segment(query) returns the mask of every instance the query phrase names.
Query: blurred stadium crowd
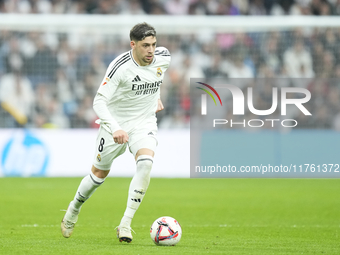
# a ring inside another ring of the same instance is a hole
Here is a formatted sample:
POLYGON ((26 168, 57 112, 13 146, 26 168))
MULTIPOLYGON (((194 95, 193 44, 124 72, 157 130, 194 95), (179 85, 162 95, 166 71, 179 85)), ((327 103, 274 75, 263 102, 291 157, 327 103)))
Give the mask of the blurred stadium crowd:
MULTIPOLYGON (((340 83, 327 81, 330 78, 340 79, 340 28, 319 29, 313 28, 271 32, 190 34, 184 35, 158 35, 158 45, 167 47, 172 55, 172 62, 162 85, 161 96, 165 109, 158 114, 159 128, 188 128, 190 115, 190 95, 189 90, 190 78, 278 78, 290 81, 296 78, 313 79, 303 83, 312 93, 313 97, 308 107, 318 116, 313 123, 301 116, 292 116, 299 119, 299 127, 310 128, 323 128, 340 130, 340 83)), ((86 128, 97 127, 94 122, 97 118, 92 108, 93 99, 108 65, 117 56, 130 48, 128 36, 99 35, 31 32, 18 32, 3 30, 0 33, 0 127, 5 128, 15 127, 46 128, 86 128)), ((148 5, 157 4, 164 13, 179 14, 170 11, 172 5, 182 5, 186 13, 198 13, 199 6, 208 7, 211 3, 235 6, 236 13, 257 14, 279 14, 288 13, 295 14, 294 7, 302 9, 307 6, 313 14, 324 14, 320 5, 340 5, 340 1, 303 0, 297 1, 249 1, 245 10, 240 3, 245 1, 102 1, 31 1, 22 0, 18 1, 0 1, 1 11, 15 12, 62 13, 68 12, 81 13, 128 13, 121 10, 137 10, 141 13, 155 13, 144 7, 148 5), (106 5, 115 6, 121 11, 112 9, 104 11, 106 5), (314 10, 319 3, 319 12, 314 10)), ((272 101, 269 91, 265 86, 256 90, 254 106, 260 109, 269 109, 272 101)), ((207 11, 206 14, 229 14, 207 11)), ((289 86, 294 86, 294 82, 289 82, 289 86)))
POLYGON ((79 14, 138 14, 161 15, 167 14, 174 15, 340 15, 340 0, 131 0, 127 1, 119 0, 0 0, 0 13, 55 13, 64 14, 68 13, 79 14))

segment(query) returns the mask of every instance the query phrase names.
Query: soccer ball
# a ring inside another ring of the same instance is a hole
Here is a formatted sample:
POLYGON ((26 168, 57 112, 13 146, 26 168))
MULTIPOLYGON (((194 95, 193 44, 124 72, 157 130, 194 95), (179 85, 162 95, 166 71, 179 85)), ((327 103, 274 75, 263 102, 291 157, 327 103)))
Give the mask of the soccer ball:
POLYGON ((155 220, 150 229, 150 234, 151 238, 156 245, 167 246, 173 246, 177 244, 180 240, 182 235, 182 230, 180 225, 177 220, 171 217, 165 216, 159 218, 155 220))

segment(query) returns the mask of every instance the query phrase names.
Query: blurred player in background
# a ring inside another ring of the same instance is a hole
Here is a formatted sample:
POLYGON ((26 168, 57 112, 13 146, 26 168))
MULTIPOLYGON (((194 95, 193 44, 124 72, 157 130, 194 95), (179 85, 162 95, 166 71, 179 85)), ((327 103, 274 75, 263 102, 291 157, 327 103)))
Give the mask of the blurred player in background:
POLYGON ((156 112, 164 109, 160 97, 160 85, 162 84, 164 73, 170 65, 170 53, 165 47, 156 47, 156 30, 147 23, 141 23, 134 26, 130 32, 130 41, 131 50, 122 54, 112 61, 94 99, 93 107, 100 120, 96 120, 100 125, 96 143, 96 151, 91 173, 83 178, 73 199, 70 203, 61 224, 62 235, 67 238, 71 236, 82 205, 105 180, 110 170, 113 160, 125 152, 127 146, 136 159, 136 171, 129 188, 127 206, 125 212, 117 229, 117 236, 120 241, 131 242, 133 238, 131 232, 131 221, 143 198, 150 182, 150 173, 153 163, 153 159, 157 143, 157 125, 156 112))

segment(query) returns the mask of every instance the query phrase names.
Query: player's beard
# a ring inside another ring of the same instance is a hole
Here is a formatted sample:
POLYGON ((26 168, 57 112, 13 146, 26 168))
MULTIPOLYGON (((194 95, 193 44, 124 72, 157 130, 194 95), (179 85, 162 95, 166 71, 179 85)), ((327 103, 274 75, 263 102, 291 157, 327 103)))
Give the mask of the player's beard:
POLYGON ((155 56, 151 56, 151 59, 149 59, 146 57, 148 56, 144 57, 143 61, 146 63, 150 64, 152 61, 154 57, 155 56))

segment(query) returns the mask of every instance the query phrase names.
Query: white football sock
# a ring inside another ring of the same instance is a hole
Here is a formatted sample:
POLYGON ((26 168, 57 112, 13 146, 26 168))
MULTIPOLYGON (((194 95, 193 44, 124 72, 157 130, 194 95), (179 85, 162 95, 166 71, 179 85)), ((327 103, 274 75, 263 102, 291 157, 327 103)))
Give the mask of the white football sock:
POLYGON ((104 182, 105 178, 99 178, 92 173, 84 177, 79 186, 75 196, 71 204, 74 209, 79 210, 83 204, 95 191, 100 185, 104 182))
POLYGON ((150 182, 150 173, 152 168, 153 162, 153 157, 148 155, 142 155, 137 158, 136 165, 137 169, 135 174, 130 184, 128 196, 127 207, 123 217, 121 221, 120 226, 130 227, 132 219, 139 206, 141 203, 150 182))

